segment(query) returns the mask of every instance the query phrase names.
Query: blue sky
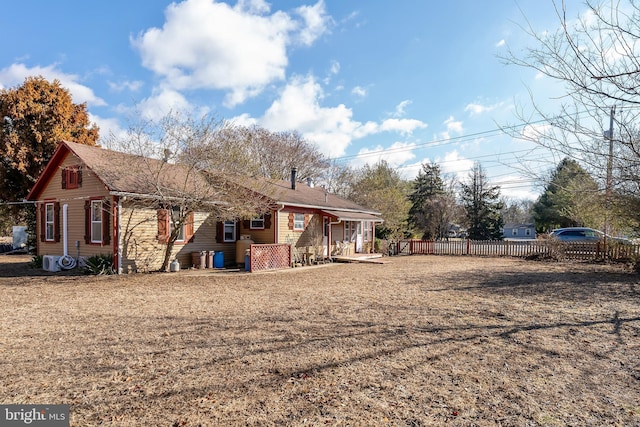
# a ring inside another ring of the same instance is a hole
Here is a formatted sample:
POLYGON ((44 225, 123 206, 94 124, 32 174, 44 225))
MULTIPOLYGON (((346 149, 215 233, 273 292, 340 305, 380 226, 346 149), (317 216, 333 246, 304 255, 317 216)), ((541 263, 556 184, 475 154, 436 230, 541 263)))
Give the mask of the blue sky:
MULTIPOLYGON (((269 3, 261 0, 110 1, 106 2, 25 0, 5 3, 0 18, 0 88, 19 86, 31 74, 59 80, 71 91, 75 102, 86 102, 92 119, 101 129, 101 134, 121 134, 127 126, 127 117, 135 111, 155 119, 168 111, 184 109, 198 113, 207 113, 242 124, 257 124, 272 130, 297 130, 330 158, 356 166, 385 159, 406 178, 413 178, 424 161, 437 161, 444 171, 465 179, 474 161, 480 161, 492 183, 500 185, 505 196, 535 198, 541 189, 523 169, 542 171, 554 168, 558 159, 526 143, 494 131, 501 125, 521 124, 514 111, 516 105, 528 109, 530 90, 543 105, 562 94, 562 88, 529 69, 504 65, 497 57, 508 47, 517 53, 533 43, 519 26, 529 24, 537 31, 555 31, 559 23, 551 0, 491 1, 466 0, 435 2, 418 0, 391 2, 379 0, 288 0, 269 3)), ((568 0, 568 16, 577 17, 587 9, 580 1, 568 0)))

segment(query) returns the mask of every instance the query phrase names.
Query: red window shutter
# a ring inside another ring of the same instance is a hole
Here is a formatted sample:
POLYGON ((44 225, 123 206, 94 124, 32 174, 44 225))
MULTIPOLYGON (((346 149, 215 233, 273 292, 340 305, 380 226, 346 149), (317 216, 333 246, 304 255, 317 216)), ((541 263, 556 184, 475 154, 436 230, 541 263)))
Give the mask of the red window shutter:
POLYGON ((82 186, 82 166, 78 166, 77 169, 77 186, 80 187, 82 186))
POLYGON ((241 226, 240 221, 236 221, 235 226, 236 224, 236 232, 235 239, 239 241, 241 229, 240 224, 241 226))
POLYGON ((271 214, 265 214, 264 217, 264 225, 265 229, 270 229, 271 227, 271 214))
POLYGON ((86 200, 84 205, 85 213, 85 236, 84 236, 86 245, 91 243, 91 204, 90 200, 86 200))
POLYGON ((224 239, 224 224, 222 221, 218 221, 217 223, 216 221, 216 242, 219 243, 223 243, 224 239))
POLYGON ((195 217, 194 212, 191 212, 188 216, 185 223, 185 241, 189 242, 190 243, 194 241, 194 227, 195 217))
POLYGON ((158 236, 158 242, 162 244, 166 244, 169 239, 169 232, 170 228, 169 219, 169 215, 168 210, 164 209, 159 209, 157 212, 158 236))
POLYGON ((242 221, 242 227, 247 230, 250 229, 250 225, 251 223, 249 219, 246 219, 242 221))
POLYGON ((58 202, 54 202, 54 240, 55 242, 59 242, 61 237, 60 230, 60 203, 58 202))
POLYGON ((61 171, 62 189, 66 189, 67 187, 67 178, 68 170, 67 168, 63 168, 61 171))
POLYGON ((291 230, 295 229, 294 228, 294 213, 292 212, 290 212, 288 216, 288 228, 291 230))
POLYGON ((102 243, 107 246, 110 242, 110 233, 111 229, 110 225, 111 209, 111 205, 106 199, 102 204, 102 243))
POLYGON ((40 241, 44 243, 46 236, 46 203, 42 203, 40 207, 40 234, 41 232, 40 241))

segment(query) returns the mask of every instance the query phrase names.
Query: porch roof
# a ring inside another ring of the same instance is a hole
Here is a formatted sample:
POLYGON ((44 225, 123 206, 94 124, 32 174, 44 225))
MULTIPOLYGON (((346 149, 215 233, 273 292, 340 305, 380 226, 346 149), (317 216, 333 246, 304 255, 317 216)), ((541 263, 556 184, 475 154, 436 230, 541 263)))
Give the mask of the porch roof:
POLYGON ((384 221, 378 216, 361 212, 344 211, 328 210, 322 210, 322 212, 329 215, 337 218, 341 221, 372 221, 381 223, 384 221))

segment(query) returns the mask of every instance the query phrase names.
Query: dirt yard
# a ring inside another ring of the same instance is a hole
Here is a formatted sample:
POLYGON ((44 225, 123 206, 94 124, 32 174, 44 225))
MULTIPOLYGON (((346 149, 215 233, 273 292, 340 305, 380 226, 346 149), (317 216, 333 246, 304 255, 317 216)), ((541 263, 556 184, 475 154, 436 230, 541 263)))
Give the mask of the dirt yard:
POLYGON ((405 426, 440 425, 465 426, 640 426, 640 277, 615 266, 532 262, 510 259, 421 256, 386 258, 386 264, 337 264, 264 274, 200 272, 101 277, 43 274, 25 268, 26 257, 0 256, 0 404, 70 404, 72 426, 169 426, 270 425, 405 426))

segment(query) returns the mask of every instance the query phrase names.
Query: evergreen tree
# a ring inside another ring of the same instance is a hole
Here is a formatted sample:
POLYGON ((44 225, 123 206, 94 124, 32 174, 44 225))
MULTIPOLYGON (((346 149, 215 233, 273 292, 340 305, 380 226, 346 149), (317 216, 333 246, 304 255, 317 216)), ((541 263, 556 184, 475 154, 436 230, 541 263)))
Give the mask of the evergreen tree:
POLYGON ((476 162, 472 170, 469 175, 469 182, 461 184, 461 196, 467 219, 468 225, 468 234, 470 239, 475 240, 498 240, 502 238, 503 219, 501 213, 503 207, 503 203, 500 199, 500 191, 499 186, 490 186, 480 163, 476 162))
POLYGON ((429 240, 446 238, 448 234, 449 219, 452 212, 452 206, 455 202, 453 195, 446 192, 439 165, 432 163, 424 163, 416 178, 413 183, 413 190, 409 197, 411 204, 409 211, 409 223, 415 231, 421 233, 423 239, 429 240))
POLYGON ((533 209, 536 228, 539 233, 550 231, 555 228, 577 226, 592 226, 598 228, 601 222, 602 213, 601 195, 596 182, 587 171, 574 160, 566 158, 559 163, 552 175, 543 193, 534 204, 533 209))

